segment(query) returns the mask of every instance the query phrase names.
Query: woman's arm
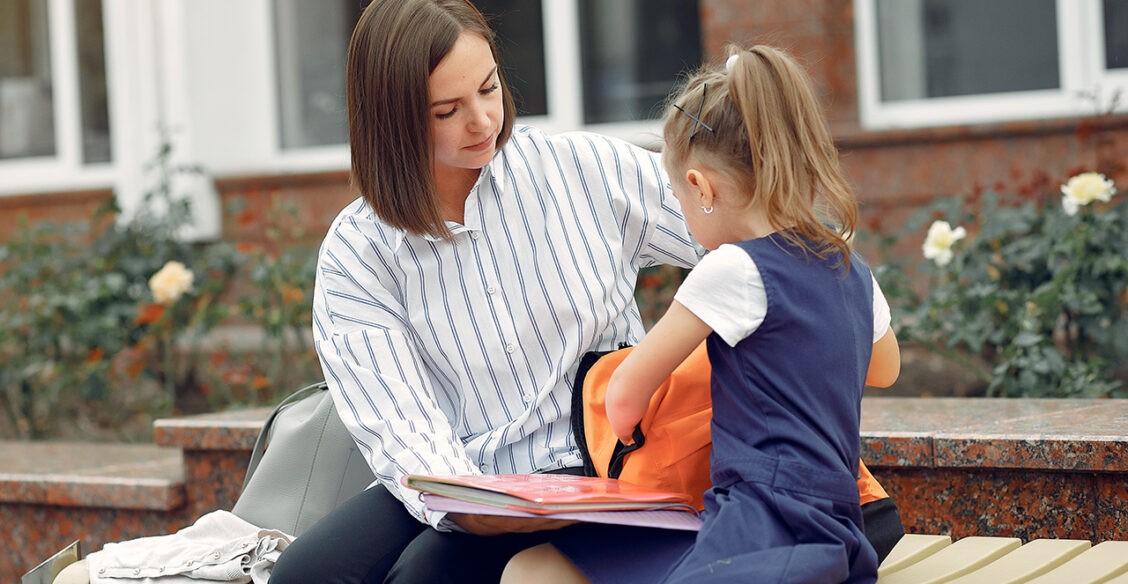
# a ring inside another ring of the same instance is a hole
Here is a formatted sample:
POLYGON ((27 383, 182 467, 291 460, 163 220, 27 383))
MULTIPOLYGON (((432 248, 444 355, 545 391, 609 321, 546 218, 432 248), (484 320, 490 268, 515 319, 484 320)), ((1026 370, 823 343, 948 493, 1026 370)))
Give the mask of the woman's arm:
POLYGON ((315 347, 339 415, 380 483, 404 502, 408 511, 421 520, 436 527, 444 514, 426 514, 418 493, 403 486, 400 479, 407 474, 455 475, 480 473, 477 465, 468 457, 461 440, 440 406, 433 382, 434 374, 427 369, 408 326, 406 310, 388 285, 385 266, 390 263, 366 230, 372 225, 358 221, 334 223, 319 256, 313 305, 315 347))
POLYGON ((634 429, 647 410, 650 399, 659 386, 712 331, 709 326, 675 299, 666 313, 615 371, 608 384, 606 399, 607 416, 614 432, 625 443, 631 443, 634 429))

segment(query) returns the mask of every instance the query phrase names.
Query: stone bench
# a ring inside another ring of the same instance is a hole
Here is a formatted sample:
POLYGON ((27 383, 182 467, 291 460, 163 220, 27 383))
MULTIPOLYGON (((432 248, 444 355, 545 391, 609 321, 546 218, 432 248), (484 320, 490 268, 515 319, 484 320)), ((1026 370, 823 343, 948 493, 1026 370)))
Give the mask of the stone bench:
MULTIPOLYGON (((1030 542, 1040 539, 1085 540, 1096 546, 1105 541, 1128 539, 1128 400, 1071 400, 867 397, 863 400, 862 457, 900 506, 907 533, 941 535, 960 540, 973 536, 1012 538, 1030 542)), ((87 551, 100 549, 103 543, 172 532, 214 509, 230 509, 238 496, 252 445, 270 409, 263 408, 156 421, 154 445, 66 445, 4 444, 0 462, 0 539, 0 574, 20 574, 77 538, 87 551)))

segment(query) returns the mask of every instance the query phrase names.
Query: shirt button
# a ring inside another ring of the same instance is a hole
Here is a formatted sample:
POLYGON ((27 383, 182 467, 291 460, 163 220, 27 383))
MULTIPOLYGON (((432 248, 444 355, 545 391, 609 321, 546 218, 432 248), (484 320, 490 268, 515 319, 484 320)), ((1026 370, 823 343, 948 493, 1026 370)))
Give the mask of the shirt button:
POLYGON ((216 560, 220 559, 221 555, 219 552, 215 552, 212 557, 216 560))
POLYGON ((488 465, 484 464, 483 464, 478 468, 484 473, 488 473, 489 469, 488 465))
POLYGON ((525 394, 523 397, 526 404, 533 402, 533 395, 529 394, 525 394))
POLYGON ((133 571, 134 576, 135 575, 139 575, 140 571, 140 569, 139 568, 135 568, 133 571))
POLYGON ((496 288, 493 286, 489 286, 486 290, 488 294, 493 294, 496 292, 496 288))
POLYGON ((479 238, 479 233, 476 231, 472 231, 470 234, 471 238, 474 240, 480 239, 479 238))

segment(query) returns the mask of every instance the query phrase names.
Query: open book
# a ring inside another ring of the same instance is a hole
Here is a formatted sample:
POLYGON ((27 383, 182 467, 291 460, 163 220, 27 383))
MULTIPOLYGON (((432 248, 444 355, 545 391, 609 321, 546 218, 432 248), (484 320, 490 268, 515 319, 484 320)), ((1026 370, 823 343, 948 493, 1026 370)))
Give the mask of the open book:
POLYGON ((435 511, 521 517, 547 517, 593 522, 690 530, 699 530, 702 521, 685 495, 646 488, 612 479, 559 474, 532 474, 528 475, 467 475, 448 477, 409 475, 404 478, 405 486, 424 492, 423 499, 428 509, 435 511))

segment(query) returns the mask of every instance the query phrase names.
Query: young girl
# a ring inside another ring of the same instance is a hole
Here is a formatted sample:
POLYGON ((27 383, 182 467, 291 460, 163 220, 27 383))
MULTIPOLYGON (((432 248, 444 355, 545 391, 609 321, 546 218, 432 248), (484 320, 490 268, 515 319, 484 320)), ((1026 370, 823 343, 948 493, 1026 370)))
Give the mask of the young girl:
MULTIPOLYGON (((863 532, 857 485, 860 403, 864 385, 889 386, 899 374, 899 349, 889 325, 888 305, 864 261, 848 247, 856 223, 856 201, 839 168, 836 151, 804 71, 785 53, 763 45, 745 50, 733 48, 725 67, 696 74, 666 114, 663 161, 694 236, 711 252, 690 272, 668 311, 612 376, 607 392, 607 414, 616 434, 627 443, 659 383, 706 337, 712 369, 712 488, 706 494, 705 522, 694 543, 666 575, 665 582, 875 582, 878 558, 863 532)), ((565 545, 559 548, 589 575, 590 558, 565 545)), ((545 549, 534 552, 545 562, 545 549)))

